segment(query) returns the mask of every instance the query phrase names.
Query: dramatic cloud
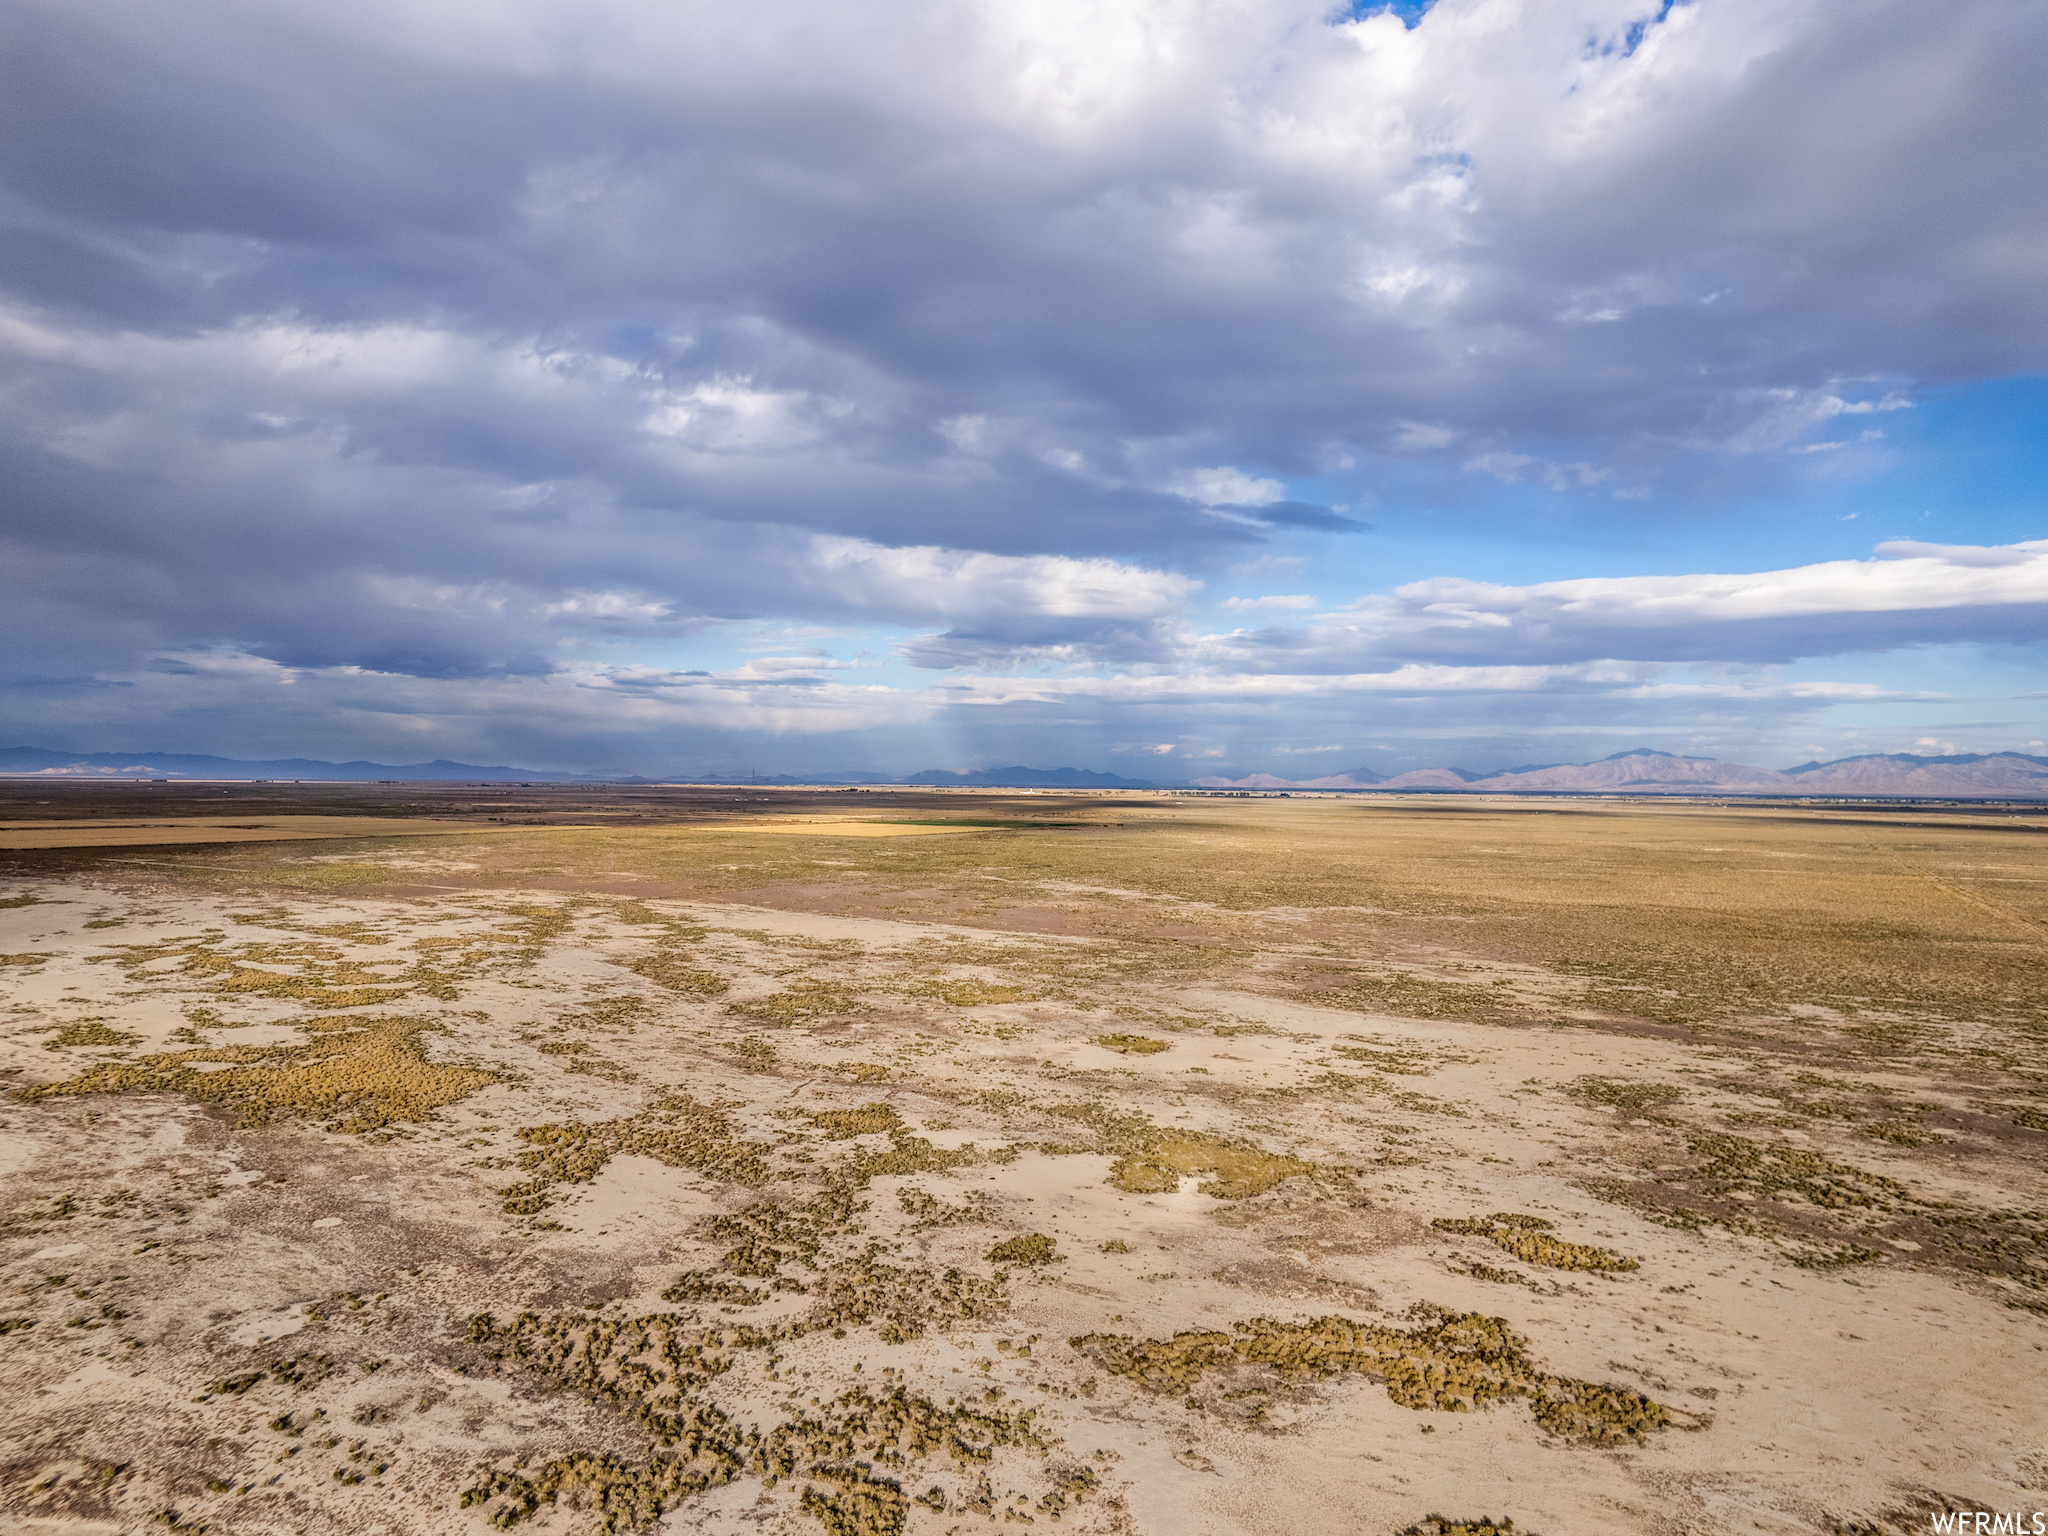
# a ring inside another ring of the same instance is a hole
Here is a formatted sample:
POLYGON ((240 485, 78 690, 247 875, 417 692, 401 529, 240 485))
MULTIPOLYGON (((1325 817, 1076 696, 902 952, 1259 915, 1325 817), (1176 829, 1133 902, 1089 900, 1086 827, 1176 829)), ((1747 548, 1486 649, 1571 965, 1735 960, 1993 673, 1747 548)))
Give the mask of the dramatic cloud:
POLYGON ((1407 662, 1576 663, 1591 660, 1769 663, 1918 644, 2048 639, 2048 539, 1992 549, 1898 541, 1879 545, 1877 561, 1844 561, 1742 575, 1695 575, 1582 579, 1515 587, 1445 577, 1408 584, 1309 626, 1222 637, 1210 646, 1246 666, 1317 672, 1388 669, 1407 662))
MULTIPOLYGON (((1281 703, 1353 678, 1539 677, 1561 699, 1589 663, 1749 667, 1903 645, 2025 642, 2042 634, 2036 545, 1990 555, 1922 544, 1751 577, 1633 576, 1520 584, 1378 575, 1376 530, 1551 497, 1616 527, 1883 472, 1895 428, 1940 389, 2048 371, 2048 132, 2036 107, 2048 12, 2024 3, 1940 8, 1899 0, 1440 0, 1417 19, 1287 0, 729 6, 659 0, 472 0, 435 6, 21 1, 0 31, 0 572, 7 714, 23 737, 227 748, 290 728, 351 756, 412 730, 464 751, 692 760, 720 733, 912 732, 879 751, 979 750, 943 722, 1004 717, 1105 753, 1126 736, 1039 712, 1193 689, 1147 740, 1200 734, 1204 680, 1272 678, 1255 729, 1278 750, 1281 703), (1204 636, 1197 598, 1233 611, 1323 607, 1296 628, 1204 636), (1311 551, 1303 570, 1233 593, 1224 573, 1267 548, 1311 551), (762 626, 833 631, 796 648, 762 626)), ((1327 740, 1332 719, 1302 705, 1299 750, 1327 740)))

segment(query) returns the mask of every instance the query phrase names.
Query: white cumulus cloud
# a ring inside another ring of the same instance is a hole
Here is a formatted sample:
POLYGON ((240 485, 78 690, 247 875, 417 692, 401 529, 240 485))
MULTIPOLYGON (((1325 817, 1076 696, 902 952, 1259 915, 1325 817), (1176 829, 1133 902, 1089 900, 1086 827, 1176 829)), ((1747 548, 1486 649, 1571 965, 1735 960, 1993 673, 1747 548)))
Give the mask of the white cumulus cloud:
POLYGON ((1282 500, 1286 494, 1284 484, 1276 479, 1255 477, 1233 467, 1218 467, 1181 471, 1168 479, 1167 488, 1175 493, 1208 506, 1232 505, 1265 506, 1282 500))
POLYGON ((1308 595, 1266 595, 1253 598, 1233 597, 1223 600, 1219 606, 1227 610, 1237 611, 1252 610, 1306 610, 1316 607, 1316 598, 1308 595))

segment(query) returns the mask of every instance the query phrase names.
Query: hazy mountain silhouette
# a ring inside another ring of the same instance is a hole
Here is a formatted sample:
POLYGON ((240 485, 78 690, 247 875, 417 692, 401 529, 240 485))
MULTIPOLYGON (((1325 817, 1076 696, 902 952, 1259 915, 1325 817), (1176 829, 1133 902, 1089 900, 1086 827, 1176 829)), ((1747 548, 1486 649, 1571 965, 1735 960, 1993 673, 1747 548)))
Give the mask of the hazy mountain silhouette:
POLYGON ((1298 781, 1261 773, 1233 779, 1215 776, 1191 780, 1194 786, 1267 790, 1369 788, 1390 791, 1680 794, 1742 794, 2026 798, 2048 798, 2048 759, 2014 752, 1936 756, 1873 754, 1777 770, 1640 748, 1581 764, 1528 765, 1483 775, 1459 768, 1422 769, 1385 778, 1366 769, 1298 781))
MULTIPOLYGON (((1455 793, 1465 792, 1824 795, 1933 798, 2048 798, 2048 758, 2013 752, 1945 755, 1870 754, 1778 770, 1640 748, 1581 764, 1529 764, 1485 774, 1455 767, 1419 769, 1388 777, 1366 767, 1301 779, 1260 772, 1239 777, 1212 775, 1186 781, 1186 787, 1256 791, 1343 790, 1455 793)), ((766 785, 821 784, 982 788, 1085 788, 1141 790, 1173 786, 1086 769, 1011 767, 968 770, 931 769, 895 778, 869 772, 755 775, 602 775, 447 761, 395 765, 359 760, 338 763, 315 759, 242 760, 202 754, 142 752, 78 754, 31 747, 0 748, 0 776, 105 779, 163 778, 220 780, 589 782, 634 783, 681 782, 766 785)))

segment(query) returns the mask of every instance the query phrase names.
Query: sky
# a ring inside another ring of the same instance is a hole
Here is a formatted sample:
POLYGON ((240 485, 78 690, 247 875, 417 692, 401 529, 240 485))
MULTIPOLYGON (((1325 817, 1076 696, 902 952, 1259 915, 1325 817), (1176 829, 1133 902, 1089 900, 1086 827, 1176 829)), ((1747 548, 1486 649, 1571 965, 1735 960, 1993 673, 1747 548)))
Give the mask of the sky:
POLYGON ((672 0, 473 0, 282 7, 271 0, 14 0, 0 30, 0 745, 511 764, 568 771, 714 774, 1079 766, 1150 779, 1578 761, 1642 746, 1775 766, 1866 752, 2048 751, 2048 14, 2036 0, 1456 0, 1335 10, 1300 0, 904 0, 889 6, 672 0))

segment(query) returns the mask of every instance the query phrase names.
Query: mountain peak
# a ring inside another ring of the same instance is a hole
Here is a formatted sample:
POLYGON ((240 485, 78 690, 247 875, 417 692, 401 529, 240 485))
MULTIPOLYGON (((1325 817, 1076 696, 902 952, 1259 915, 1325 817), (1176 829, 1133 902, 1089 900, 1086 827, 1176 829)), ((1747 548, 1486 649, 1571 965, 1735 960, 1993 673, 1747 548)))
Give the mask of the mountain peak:
POLYGON ((1827 762, 1812 762, 1782 771, 1639 747, 1587 763, 1522 765, 1481 775, 1460 769, 1426 768, 1354 785, 1330 779, 1290 780, 1264 773, 1238 778, 1212 777, 1190 781, 1197 786, 1271 789, 1374 788, 1390 792, 1462 792, 1656 794, 1838 794, 1852 797, 1979 798, 2048 798, 2048 759, 2013 752, 1926 757, 1909 754, 1873 754, 1827 762))

